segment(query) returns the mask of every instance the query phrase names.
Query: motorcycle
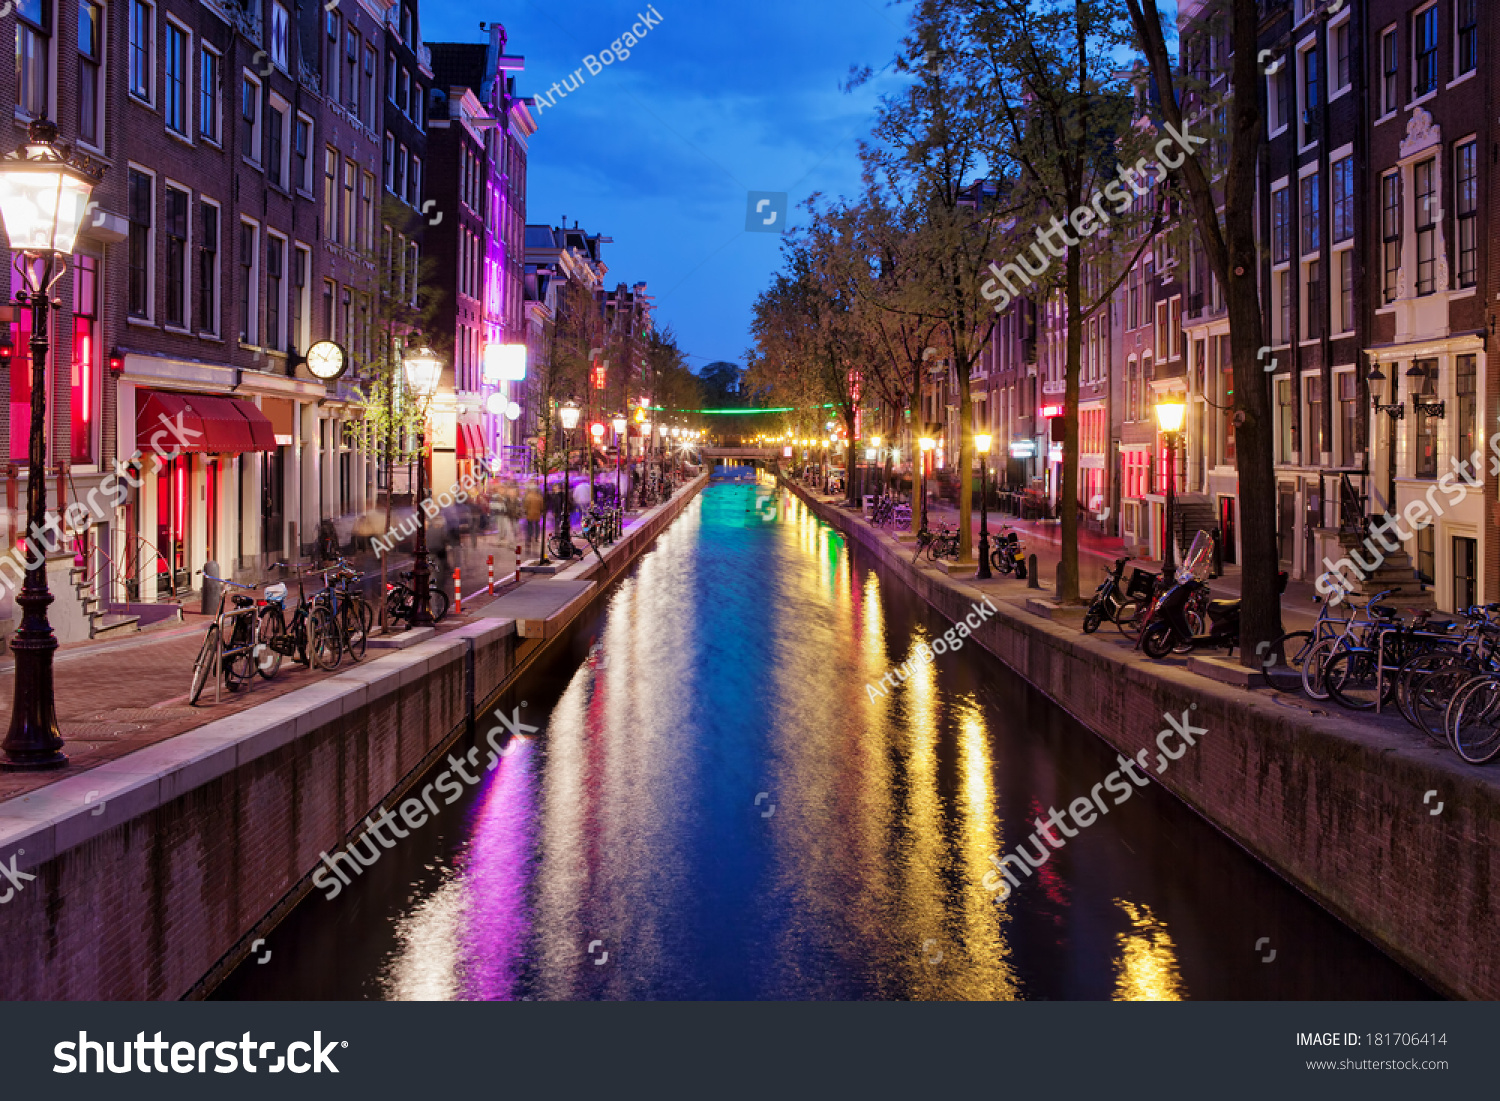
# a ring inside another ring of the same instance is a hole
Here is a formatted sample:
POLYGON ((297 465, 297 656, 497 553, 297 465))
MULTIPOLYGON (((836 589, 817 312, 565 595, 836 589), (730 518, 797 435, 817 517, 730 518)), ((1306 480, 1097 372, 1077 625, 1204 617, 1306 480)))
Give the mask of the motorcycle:
POLYGON ((1017 579, 1025 580, 1027 576, 1026 554, 1016 532, 1010 531, 1003 531, 994 538, 991 553, 991 564, 994 570, 1003 575, 1008 575, 1013 572, 1017 579))
MULTIPOLYGON (((1095 633, 1106 619, 1117 624, 1134 619, 1140 608, 1139 594, 1122 584, 1125 565, 1132 560, 1131 556, 1124 556, 1116 559, 1113 569, 1106 571, 1105 580, 1099 585, 1083 620, 1082 629, 1085 634, 1095 633)), ((1149 588, 1144 595, 1149 598, 1149 588)))
MULTIPOLYGON (((1185 556, 1175 585, 1166 591, 1157 602, 1142 632, 1140 646, 1148 656, 1158 660, 1170 653, 1186 654, 1198 649, 1225 649, 1230 655, 1240 642, 1240 600, 1210 600, 1207 584, 1201 578, 1208 576, 1212 554, 1212 538, 1207 532, 1199 531, 1185 556), (1205 615, 1208 629, 1203 631, 1205 615)), ((1283 570, 1279 575, 1279 592, 1285 590, 1289 575, 1283 570)))

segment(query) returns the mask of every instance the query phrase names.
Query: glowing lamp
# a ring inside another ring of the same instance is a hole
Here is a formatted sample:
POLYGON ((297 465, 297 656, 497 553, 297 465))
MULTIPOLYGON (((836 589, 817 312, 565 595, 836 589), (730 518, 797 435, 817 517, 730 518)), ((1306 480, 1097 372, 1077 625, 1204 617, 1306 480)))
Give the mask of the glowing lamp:
POLYGON ((1186 404, 1173 398, 1156 403, 1154 409, 1159 428, 1164 434, 1172 434, 1181 431, 1185 418, 1186 404))

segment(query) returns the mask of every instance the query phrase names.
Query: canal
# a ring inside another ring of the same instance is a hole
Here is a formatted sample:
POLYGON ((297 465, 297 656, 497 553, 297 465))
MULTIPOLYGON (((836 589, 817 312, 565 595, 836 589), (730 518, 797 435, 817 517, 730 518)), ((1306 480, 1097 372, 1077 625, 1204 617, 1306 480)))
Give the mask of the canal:
POLYGON ((563 650, 531 671, 501 707, 530 727, 493 758, 482 743, 474 783, 330 898, 315 888, 215 992, 220 999, 1364 999, 1432 997, 1428 989, 1152 784, 1086 827, 1000 903, 982 883, 991 861, 1029 839, 1035 819, 1087 793, 1118 767, 1113 751, 974 644, 936 658, 884 697, 869 689, 949 625, 791 497, 762 484, 709 487, 575 627, 563 650))

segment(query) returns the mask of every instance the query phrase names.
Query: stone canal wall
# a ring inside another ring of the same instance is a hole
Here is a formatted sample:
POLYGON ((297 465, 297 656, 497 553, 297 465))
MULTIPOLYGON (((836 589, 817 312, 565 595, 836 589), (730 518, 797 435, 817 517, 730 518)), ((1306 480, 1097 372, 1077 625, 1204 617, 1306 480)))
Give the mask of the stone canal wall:
MULTIPOLYGON (((382 657, 371 656, 350 670, 0 804, 0 849, 29 879, 0 906, 0 996, 10 999, 173 999, 206 994, 308 891, 322 851, 332 852, 363 830, 363 819, 379 806, 392 807, 524 668, 549 656, 564 627, 604 590, 596 583, 585 600, 572 600, 548 619, 539 637, 524 637, 512 619, 483 618, 382 657)), ((648 514, 605 556, 610 577, 625 569, 688 504, 707 481, 705 476, 648 514)))
MULTIPOLYGON (((973 639, 1124 755, 1147 749, 1154 779, 1273 870, 1436 988, 1454 997, 1500 999, 1500 782, 1495 769, 1469 767, 1447 749, 1424 745, 1409 727, 1363 722, 1330 703, 1327 716, 1275 702, 1268 690, 1251 691, 1210 680, 1177 663, 1158 663, 1025 610, 1025 584, 1008 579, 980 590, 940 571, 911 564, 911 550, 846 510, 786 483, 813 511, 872 555, 948 619, 957 623, 988 593, 1000 610, 975 630, 973 639), (1191 706, 1192 723, 1209 731, 1161 776, 1155 774, 1156 737, 1167 713, 1179 715, 1191 706)), ((1283 945, 1283 960, 1299 948, 1283 945)))

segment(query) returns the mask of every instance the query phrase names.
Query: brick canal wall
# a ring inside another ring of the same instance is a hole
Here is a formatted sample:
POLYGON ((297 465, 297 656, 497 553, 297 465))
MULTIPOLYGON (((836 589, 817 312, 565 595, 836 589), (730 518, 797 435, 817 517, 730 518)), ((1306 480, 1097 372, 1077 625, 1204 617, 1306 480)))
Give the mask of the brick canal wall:
MULTIPOLYGON (((1332 703, 1327 717, 1274 703, 1268 690, 1250 691, 1218 683, 1173 664, 1154 662, 1023 610, 1024 584, 1012 581, 999 586, 998 611, 975 631, 973 639, 1124 755, 1148 749, 1154 779, 1269 867, 1440 991, 1460 998, 1500 999, 1500 780, 1495 769, 1468 766, 1447 749, 1424 745, 1412 729, 1358 721, 1332 703), (1193 704, 1192 723, 1210 731, 1160 776, 1155 775, 1156 734, 1165 727, 1164 713, 1179 715, 1193 704)), ((985 594, 936 570, 912 566, 910 551, 841 507, 815 500, 800 487, 786 483, 813 511, 872 555, 950 621, 960 621, 985 594)))
MULTIPOLYGON (((564 625, 548 622, 545 638, 521 638, 510 619, 481 619, 265 703, 0 805, 4 858, 35 877, 0 906, 0 996, 10 999, 165 1000, 202 995, 226 975, 308 890, 321 853, 337 851, 377 806, 389 806, 470 728, 476 711, 501 693, 519 670, 548 656, 564 625)), ((645 518, 607 557, 611 576, 627 566, 695 497, 706 477, 645 518)), ((593 601, 583 599, 557 615, 572 620, 593 601)))

